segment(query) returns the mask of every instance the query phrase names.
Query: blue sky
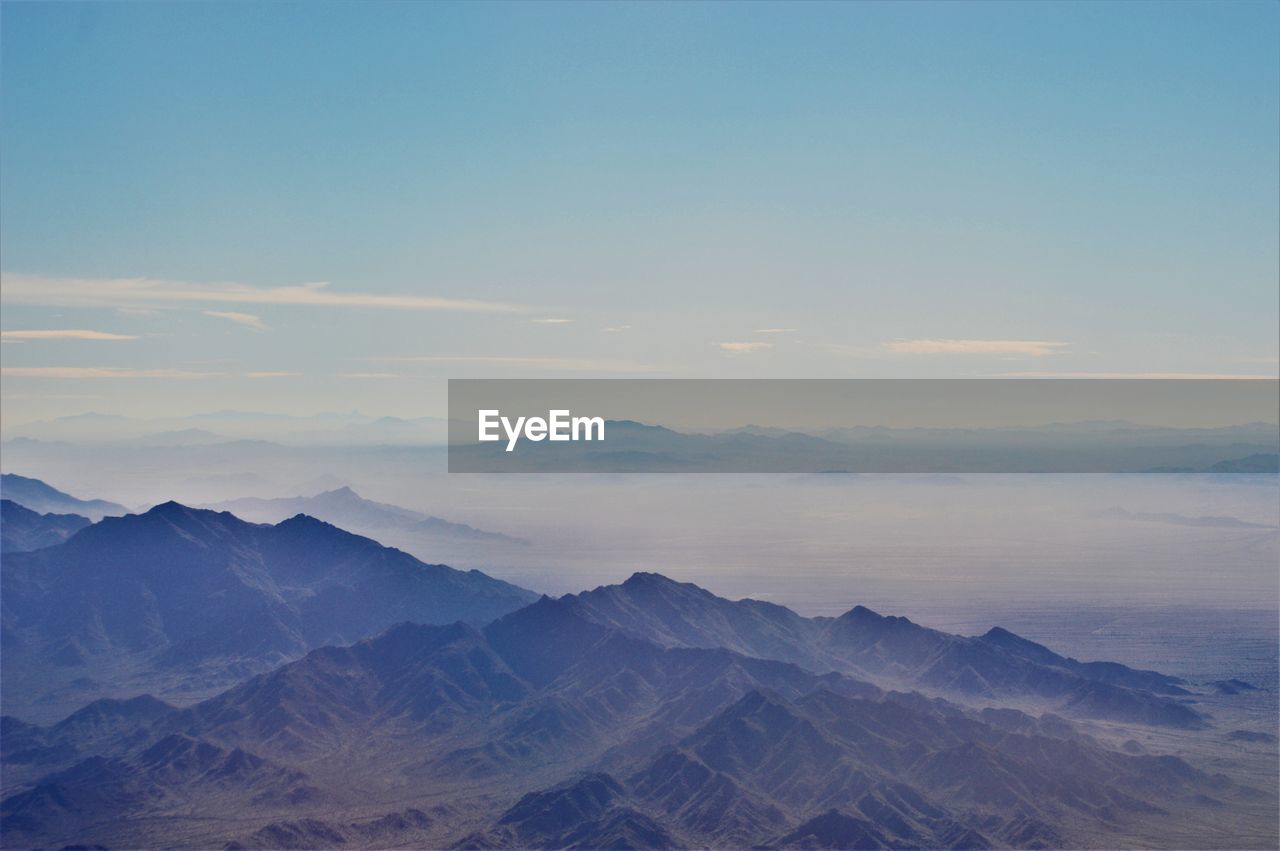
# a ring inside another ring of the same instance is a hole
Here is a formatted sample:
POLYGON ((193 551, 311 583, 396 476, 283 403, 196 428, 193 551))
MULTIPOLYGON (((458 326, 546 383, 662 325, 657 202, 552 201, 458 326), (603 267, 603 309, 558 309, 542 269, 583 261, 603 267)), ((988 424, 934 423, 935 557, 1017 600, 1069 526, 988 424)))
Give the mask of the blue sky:
POLYGON ((1280 302, 1280 4, 330 4, 7 4, 0 11, 0 245, 4 422, 92 410, 153 416, 235 407, 298 413, 357 407, 374 415, 440 413, 444 376, 932 377, 1056 374, 1276 375, 1280 302))

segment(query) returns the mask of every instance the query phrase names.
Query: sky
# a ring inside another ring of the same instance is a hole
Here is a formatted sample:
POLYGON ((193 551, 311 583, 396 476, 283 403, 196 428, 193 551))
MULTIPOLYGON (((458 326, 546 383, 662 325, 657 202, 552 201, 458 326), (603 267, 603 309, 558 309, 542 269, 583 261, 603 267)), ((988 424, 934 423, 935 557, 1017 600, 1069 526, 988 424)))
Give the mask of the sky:
POLYGON ((285 4, 4 3, 0 15, 0 414, 7 425, 92 411, 154 418, 229 408, 298 414, 357 409, 372 415, 442 415, 445 377, 737 377, 1276 376, 1280 338, 1280 3, 1063 4, 285 4))

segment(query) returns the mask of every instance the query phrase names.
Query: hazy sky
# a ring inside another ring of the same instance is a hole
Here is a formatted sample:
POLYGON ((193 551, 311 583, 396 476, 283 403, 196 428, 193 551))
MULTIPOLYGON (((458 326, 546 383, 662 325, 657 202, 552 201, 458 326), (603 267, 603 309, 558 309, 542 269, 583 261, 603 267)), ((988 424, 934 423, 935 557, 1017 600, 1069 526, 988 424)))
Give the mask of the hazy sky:
POLYGON ((1280 3, 675 5, 221 4, 5 4, 1 10, 0 245, 4 422, 89 411, 158 415, 237 407, 297 413, 337 409, 401 415, 441 413, 444 376, 856 377, 1141 374, 1276 375, 1280 289, 1280 3))

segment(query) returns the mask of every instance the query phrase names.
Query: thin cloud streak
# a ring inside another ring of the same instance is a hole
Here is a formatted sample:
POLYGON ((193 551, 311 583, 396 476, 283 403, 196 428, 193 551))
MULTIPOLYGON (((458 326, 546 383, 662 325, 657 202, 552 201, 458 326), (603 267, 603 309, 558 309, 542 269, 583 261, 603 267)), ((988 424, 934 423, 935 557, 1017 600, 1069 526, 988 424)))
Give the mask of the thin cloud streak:
POLYGON ((238 283, 199 284, 187 282, 138 278, 85 279, 81 278, 50 278, 22 275, 4 275, 0 298, 9 303, 52 306, 100 307, 146 307, 166 304, 221 303, 477 312, 519 312, 526 309, 517 305, 485 301, 425 296, 335 292, 324 282, 274 287, 259 287, 238 283))
POLYGON ((238 324, 256 331, 269 331, 269 327, 256 315, 246 313, 230 311, 215 311, 207 310, 202 312, 205 316, 222 319, 238 324))
POLYGON ((175 369, 138 369, 103 367, 0 367, 0 375, 18 378, 79 379, 115 379, 150 378, 190 380, 220 377, 224 373, 208 372, 199 372, 175 369))
POLYGON ((798 328, 761 328, 759 329, 755 329, 755 333, 768 334, 776 334, 797 332, 798 328))
POLYGON ((337 373, 335 377, 347 379, 369 380, 392 379, 401 377, 397 374, 384 372, 348 372, 346 373, 337 373))
POLYGON ((1001 373, 995 376, 1001 378, 1087 379, 1114 379, 1137 380, 1163 379, 1176 380, 1277 380, 1277 375, 1236 374, 1179 372, 1070 372, 1022 371, 1001 373))
POLYGON ((250 372, 245 375, 251 379, 265 379, 278 378, 297 377, 301 373, 286 371, 259 371, 257 372, 250 372))
POLYGON ((39 394, 19 393, 17 394, 3 394, 1 398, 5 399, 24 400, 30 399, 51 400, 60 400, 64 401, 75 400, 89 400, 106 398, 100 394, 39 394))
POLYGON ((717 344, 720 349, 731 354, 745 354, 760 351, 765 349, 772 348, 774 344, 765 342, 755 341, 749 342, 721 342, 717 344))
POLYGON ((597 372, 640 373, 652 371, 650 367, 626 361, 544 357, 490 356, 408 356, 404 357, 370 358, 370 360, 383 362, 418 363, 468 364, 583 372, 597 372))
POLYGON ((1020 340, 929 339, 915 339, 913 340, 896 340, 884 343, 884 348, 894 353, 919 354, 981 354, 1022 355, 1036 357, 1050 356, 1057 353, 1070 344, 1063 342, 1020 340))
POLYGON ((0 331, 0 339, 9 340, 32 340, 65 339, 101 341, 124 341, 140 339, 135 335, 127 335, 83 329, 60 329, 58 330, 34 330, 0 331))
POLYGON ((573 320, 565 318, 537 318, 530 320, 532 324, 553 325, 570 324, 573 320))

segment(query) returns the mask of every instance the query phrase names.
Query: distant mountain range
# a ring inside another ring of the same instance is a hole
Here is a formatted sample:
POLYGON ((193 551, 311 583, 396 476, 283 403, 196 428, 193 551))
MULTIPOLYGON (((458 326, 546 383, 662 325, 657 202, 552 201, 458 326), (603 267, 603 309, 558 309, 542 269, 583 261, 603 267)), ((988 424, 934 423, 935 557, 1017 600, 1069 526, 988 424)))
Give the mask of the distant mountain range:
POLYGON ((120 516, 130 512, 126 507, 109 501, 94 499, 87 500, 74 497, 55 488, 38 479, 12 474, 3 474, 0 478, 0 496, 37 513, 78 514, 96 522, 106 516, 120 516))
POLYGON ((355 642, 400 621, 484 623, 536 599, 532 593, 480 573, 421 563, 411 556, 302 514, 274 526, 248 523, 228 513, 191 509, 170 501, 139 515, 108 518, 78 532, 63 544, 31 552, 6 553, 1 580, 7 712, 20 700, 28 713, 84 702, 84 698, 151 691, 175 695, 209 692, 324 645, 355 642))
POLYGON ((1208 515, 1191 516, 1168 512, 1133 512, 1117 506, 1097 512, 1094 516, 1105 517, 1144 522, 1160 523, 1168 525, 1207 528, 1234 529, 1262 529, 1275 530, 1277 526, 1243 520, 1237 517, 1208 515))
POLYGON ((1036 700, 1057 711, 1080 717, 1179 727, 1202 727, 1205 718, 1182 700, 1188 693, 1177 678, 1106 662, 1081 663, 997 627, 980 637, 961 637, 920 626, 905 618, 880 615, 859 605, 837 618, 805 618, 784 607, 754 600, 728 601, 692 584, 674 582, 656 573, 637 573, 624 583, 565 597, 562 601, 592 621, 671 647, 723 647, 751 656, 792 662, 817 672, 836 671, 874 680, 883 685, 917 688, 964 698, 1036 700))
MULTIPOLYGON (((939 429, 935 428, 859 428, 828 431, 817 434, 751 427, 716 433, 683 432, 662 426, 623 420, 606 422, 605 440, 592 442, 522 442, 510 453, 503 442, 481 444, 460 442, 450 448, 450 469, 456 472, 520 472, 915 473, 1280 473, 1280 426, 1264 422, 1212 429, 1147 428, 1121 424, 1067 424, 1028 428, 939 429)), ((473 430, 465 430, 465 441, 473 439, 473 430)))
MULTIPOLYGON (((794 430, 750 425, 712 433, 700 433, 626 420, 612 420, 606 425, 607 440, 597 443, 522 443, 515 453, 505 453, 501 444, 454 447, 451 456, 460 471, 614 472, 951 473, 1007 472, 1214 473, 1280 473, 1280 424, 1262 422, 1215 428, 1150 427, 1119 421, 1053 423, 1034 427, 948 428, 894 428, 875 426, 794 430)), ((8 441, 66 441, 118 449, 163 450, 229 447, 240 450, 282 447, 439 448, 448 443, 448 420, 432 417, 375 417, 353 412, 326 412, 305 417, 247 411, 216 411, 192 416, 148 419, 88 413, 5 428, 8 441)))
POLYGON ((1207 466, 1193 467, 1165 466, 1143 471, 1154 473, 1194 473, 1224 475, 1253 474, 1274 474, 1280 471, 1280 454, 1272 452, 1260 452, 1241 457, 1218 461, 1207 466))
MULTIPOLYGON (((1273 847, 1280 831, 1272 788, 1254 789, 1260 775, 1212 773, 1234 765, 1220 747, 1274 748, 1274 739, 1237 730, 1226 740, 1200 701, 1250 701, 1257 689, 1243 681, 1222 681, 1209 694, 1172 676, 1113 663, 1076 661, 998 627, 974 638, 948 634, 857 606, 838 617, 807 618, 769 602, 726 599, 655 573, 637 573, 625 582, 552 600, 475 572, 430 564, 302 513, 270 525, 168 501, 144 513, 100 520, 41 550, 4 553, 0 584, 5 716, 0 721, 0 840, 5 847, 404 847, 512 848, 1273 847)), ((424 517, 338 489, 311 499, 356 521, 398 529, 424 517)), ((299 506, 267 499, 243 507, 279 512, 299 506)))
POLYGON ((522 544, 526 541, 499 533, 481 530, 465 524, 456 523, 396 506, 364 499, 349 487, 345 486, 312 496, 273 499, 243 498, 205 506, 214 510, 229 511, 239 517, 255 522, 276 523, 298 514, 306 514, 352 531, 378 536, 389 531, 453 541, 522 544))
POLYGON ((272 441, 288 445, 439 445, 445 442, 445 420, 432 417, 407 418, 363 415, 357 412, 326 412, 308 416, 272 414, 252 411, 223 410, 181 417, 143 418, 89 412, 5 428, 10 437, 97 443, 109 442, 167 446, 198 445, 247 439, 272 441))
POLYGON ((71 535, 90 524, 90 519, 74 514, 40 514, 8 499, 1 499, 0 504, 0 553, 34 550, 64 542, 71 535))
POLYGON ((669 647, 590 620, 578 598, 542 599, 484 627, 400 625, 351 647, 325 647, 183 710, 147 698, 93 703, 56 724, 42 728, 7 717, 2 724, 6 791, 0 810, 6 845, 62 844, 305 847, 388 845, 478 848, 732 847, 829 848, 1177 845, 1230 846, 1246 822, 1274 835, 1274 799, 1175 757, 1132 754, 1112 749, 1058 716, 1007 709, 971 709, 913 693, 889 692, 839 673, 816 674, 791 663, 753 658, 726 648, 669 647))

